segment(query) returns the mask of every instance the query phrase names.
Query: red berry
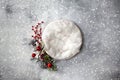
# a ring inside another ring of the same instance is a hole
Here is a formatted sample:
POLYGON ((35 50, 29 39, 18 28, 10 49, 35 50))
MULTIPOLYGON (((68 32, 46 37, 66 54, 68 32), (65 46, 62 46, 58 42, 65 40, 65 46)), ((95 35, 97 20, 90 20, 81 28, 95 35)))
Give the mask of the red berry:
POLYGON ((34 31, 35 34, 38 32, 34 31))
POLYGON ((34 53, 32 53, 32 57, 35 58, 36 54, 34 53))
POLYGON ((38 36, 34 36, 34 39, 38 38, 36 37, 38 36))
POLYGON ((38 45, 40 43, 38 39, 37 41, 38 45))
POLYGON ((41 34, 37 34, 38 38, 40 35, 41 34))
POLYGON ((40 37, 41 42, 42 41, 42 37, 40 37))
POLYGON ((38 32, 38 30, 35 31, 38 32))
POLYGON ((42 60, 44 56, 44 54, 41 54, 40 57, 42 60))
POLYGON ((49 62, 47 65, 48 68, 51 68, 52 66, 51 62, 50 64, 49 62))
POLYGON ((40 23, 37 24, 40 25, 40 23))
POLYGON ((41 21, 41 23, 44 23, 44 21, 41 21))
POLYGON ((39 46, 37 46, 36 49, 37 51, 41 51, 41 47, 39 46))
POLYGON ((35 28, 36 28, 37 30, 38 26, 37 24, 35 28))
POLYGON ((41 35, 39 38, 42 39, 41 35))
POLYGON ((40 32, 42 29, 43 28, 40 28, 40 32))

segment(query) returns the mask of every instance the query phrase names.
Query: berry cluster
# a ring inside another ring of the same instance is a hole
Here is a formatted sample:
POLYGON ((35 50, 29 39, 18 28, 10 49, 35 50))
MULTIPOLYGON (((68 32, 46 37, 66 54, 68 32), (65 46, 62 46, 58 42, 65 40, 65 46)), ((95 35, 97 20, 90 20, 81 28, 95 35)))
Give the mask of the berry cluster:
POLYGON ((55 64, 55 60, 47 54, 44 48, 44 43, 42 41, 42 30, 41 26, 44 22, 42 20, 41 22, 36 25, 37 26, 32 26, 32 30, 34 33, 34 35, 32 35, 33 40, 31 42, 32 46, 33 44, 34 50, 34 51, 31 56, 32 56, 32 60, 37 60, 38 63, 40 60, 41 63, 41 67, 46 69, 53 70, 57 70, 57 68, 55 64))

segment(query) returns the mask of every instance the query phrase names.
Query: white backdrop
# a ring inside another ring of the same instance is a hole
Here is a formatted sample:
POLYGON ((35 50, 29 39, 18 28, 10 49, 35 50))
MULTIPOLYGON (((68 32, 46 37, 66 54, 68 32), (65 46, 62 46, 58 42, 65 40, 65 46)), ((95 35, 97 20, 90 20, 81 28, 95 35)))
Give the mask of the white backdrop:
POLYGON ((0 0, 0 80, 120 80, 120 0, 0 0), (33 49, 29 44, 31 37, 32 32, 31 30, 31 26, 36 24, 38 21, 42 20, 47 24, 52 21, 57 19, 68 19, 74 21, 81 29, 83 34, 84 42, 80 53, 72 59, 64 61, 59 61, 57 62, 58 70, 57 72, 50 72, 47 70, 41 69, 39 64, 35 62, 30 60, 33 49))

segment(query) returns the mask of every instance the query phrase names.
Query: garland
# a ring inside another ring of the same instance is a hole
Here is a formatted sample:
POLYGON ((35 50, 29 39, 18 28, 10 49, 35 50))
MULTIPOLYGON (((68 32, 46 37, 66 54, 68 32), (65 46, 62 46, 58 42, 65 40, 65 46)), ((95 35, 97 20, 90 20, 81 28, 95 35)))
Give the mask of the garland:
POLYGON ((32 37, 33 39, 31 43, 34 48, 34 51, 31 56, 32 56, 32 59, 30 60, 36 60, 37 62, 41 62, 41 68, 42 68, 55 71, 57 70, 57 66, 55 64, 55 60, 47 54, 47 53, 44 48, 44 44, 42 40, 42 27, 40 26, 44 23, 42 20, 41 22, 36 25, 37 26, 32 26, 32 31, 34 32, 34 36, 33 34, 32 37))

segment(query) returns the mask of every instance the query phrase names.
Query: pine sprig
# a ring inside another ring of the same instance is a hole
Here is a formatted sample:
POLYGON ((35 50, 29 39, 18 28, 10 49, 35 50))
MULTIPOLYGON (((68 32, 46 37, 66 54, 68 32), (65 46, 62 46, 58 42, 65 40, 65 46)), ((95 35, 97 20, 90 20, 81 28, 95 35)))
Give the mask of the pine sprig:
POLYGON ((35 50, 34 51, 32 54, 32 59, 30 60, 36 60, 36 61, 41 63, 41 68, 50 70, 55 71, 57 70, 57 65, 56 67, 55 60, 53 58, 48 55, 44 48, 44 44, 42 40, 42 31, 41 24, 45 22, 41 21, 41 23, 39 23, 35 26, 32 26, 32 29, 34 33, 34 35, 32 35, 33 39, 31 42, 31 43, 35 50))

